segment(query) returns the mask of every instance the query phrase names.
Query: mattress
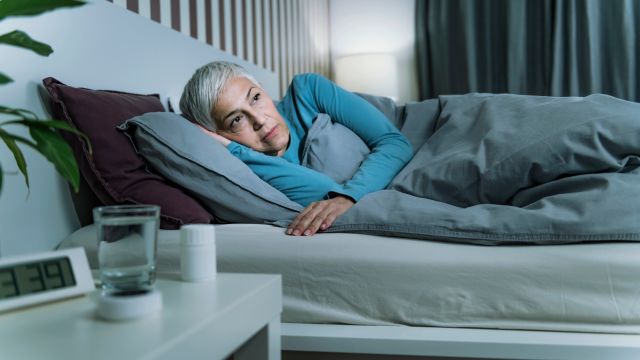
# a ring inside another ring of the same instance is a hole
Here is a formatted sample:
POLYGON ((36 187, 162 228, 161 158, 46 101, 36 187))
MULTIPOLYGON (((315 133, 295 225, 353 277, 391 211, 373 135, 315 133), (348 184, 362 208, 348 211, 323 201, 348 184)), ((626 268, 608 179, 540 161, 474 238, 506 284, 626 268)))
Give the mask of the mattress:
MULTIPOLYGON (((608 333, 640 333, 640 244, 628 242, 538 246, 483 246, 344 233, 319 234, 309 237, 294 237, 285 235, 282 228, 266 225, 233 224, 216 226, 218 271, 227 272, 283 274, 283 322, 373 325, 391 325, 568 331, 608 333)), ((177 277, 179 273, 179 230, 161 230, 159 235, 157 268, 159 277, 177 277)), ((92 267, 97 268, 95 228, 88 226, 78 230, 61 243, 61 247, 84 246, 92 267)))

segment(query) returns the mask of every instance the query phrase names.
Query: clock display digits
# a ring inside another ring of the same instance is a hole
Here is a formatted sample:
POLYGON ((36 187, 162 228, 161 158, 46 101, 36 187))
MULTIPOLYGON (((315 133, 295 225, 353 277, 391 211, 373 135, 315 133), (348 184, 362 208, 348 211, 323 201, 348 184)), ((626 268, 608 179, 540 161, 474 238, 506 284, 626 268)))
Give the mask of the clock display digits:
POLYGON ((68 257, 62 257, 48 260, 17 264, 0 268, 0 299, 8 298, 16 296, 36 293, 66 287, 74 286, 76 283, 68 257))
POLYGON ((45 282, 47 289, 61 288, 69 286, 76 285, 70 267, 69 261, 67 258, 63 258, 61 262, 60 259, 56 259, 46 262, 42 264, 44 269, 45 277, 45 282))
POLYGON ((20 294, 16 277, 14 269, 10 268, 2 268, 0 271, 0 299, 16 296, 20 294))
POLYGON ((43 275, 40 263, 32 263, 30 264, 24 265, 24 271, 26 280, 22 281, 19 285, 23 293, 33 293, 43 291, 46 289, 44 283, 43 275), (24 287, 27 289, 22 289, 24 287))

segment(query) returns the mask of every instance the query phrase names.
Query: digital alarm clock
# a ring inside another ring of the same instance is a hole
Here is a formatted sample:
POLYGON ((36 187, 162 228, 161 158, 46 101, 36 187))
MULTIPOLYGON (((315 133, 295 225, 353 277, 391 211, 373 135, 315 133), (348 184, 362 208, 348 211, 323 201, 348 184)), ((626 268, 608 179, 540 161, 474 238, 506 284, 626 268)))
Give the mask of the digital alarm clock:
POLYGON ((0 258, 0 313, 18 308, 34 305, 81 295, 93 291, 95 287, 84 249, 79 247, 62 250, 0 258))

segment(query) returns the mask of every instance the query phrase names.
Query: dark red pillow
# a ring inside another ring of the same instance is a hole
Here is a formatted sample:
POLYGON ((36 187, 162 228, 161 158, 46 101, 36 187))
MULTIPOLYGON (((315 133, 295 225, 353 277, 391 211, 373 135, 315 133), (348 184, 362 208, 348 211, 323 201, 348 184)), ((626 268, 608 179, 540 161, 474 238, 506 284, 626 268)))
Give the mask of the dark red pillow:
POLYGON ((126 203, 145 204, 158 204, 161 208, 161 229, 175 229, 186 223, 209 223, 213 218, 198 202, 159 176, 148 171, 145 162, 136 152, 131 142, 126 136, 115 128, 128 119, 149 112, 165 111, 157 95, 144 95, 115 91, 93 90, 68 86, 53 78, 49 77, 42 81, 52 100, 51 110, 55 118, 66 121, 71 125, 87 135, 91 142, 93 153, 89 153, 86 145, 78 136, 63 132, 62 135, 72 147, 81 173, 88 186, 100 202, 105 205, 126 203))

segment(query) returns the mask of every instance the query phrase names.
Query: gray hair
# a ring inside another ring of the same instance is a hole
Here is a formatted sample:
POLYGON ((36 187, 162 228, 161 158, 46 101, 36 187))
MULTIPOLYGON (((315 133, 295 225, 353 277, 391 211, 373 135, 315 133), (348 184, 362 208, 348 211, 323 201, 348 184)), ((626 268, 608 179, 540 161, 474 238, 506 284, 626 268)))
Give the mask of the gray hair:
POLYGON ((212 117, 212 111, 225 85, 229 79, 236 77, 243 77, 260 86, 257 80, 242 67, 234 63, 223 61, 215 61, 198 68, 185 86, 179 104, 181 112, 190 120, 198 124, 211 131, 215 131, 217 128, 215 121, 212 117))

